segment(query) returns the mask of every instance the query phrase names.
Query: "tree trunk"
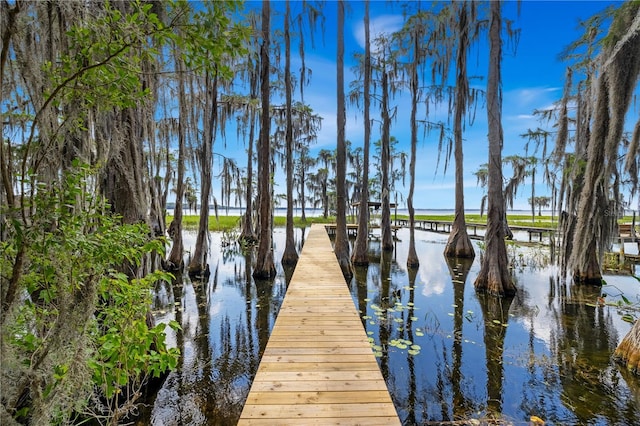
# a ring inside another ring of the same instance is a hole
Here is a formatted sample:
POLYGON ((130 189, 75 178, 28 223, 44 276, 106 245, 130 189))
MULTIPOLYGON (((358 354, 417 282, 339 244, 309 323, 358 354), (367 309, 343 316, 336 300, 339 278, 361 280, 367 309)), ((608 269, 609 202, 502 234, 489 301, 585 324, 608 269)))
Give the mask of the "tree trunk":
POLYGON ((252 275, 256 278, 273 278, 276 273, 272 243, 272 199, 270 182, 271 160, 270 137, 270 87, 269 83, 270 67, 269 55, 270 35, 270 0, 263 0, 262 7, 262 32, 263 42, 261 48, 261 103, 262 107, 258 167, 259 217, 259 239, 257 256, 252 275))
POLYGON ((365 0, 365 12, 364 19, 365 41, 364 78, 364 86, 363 90, 364 104, 364 139, 363 162, 363 170, 361 186, 362 187, 358 218, 358 228, 352 256, 352 263, 355 265, 368 265, 369 261, 368 256, 368 231, 369 211, 368 207, 369 197, 369 162, 370 140, 371 127, 370 116, 370 89, 371 67, 370 37, 369 18, 369 9, 370 5, 369 0, 365 0))
MULTIPOLYGON (((121 134, 111 138, 113 144, 115 139, 115 145, 111 149, 112 153, 108 159, 104 172, 103 191, 113 211, 122 216, 124 224, 147 223, 148 202, 143 184, 144 163, 142 155, 142 137, 135 132, 139 129, 141 123, 135 118, 136 110, 129 108, 122 111, 120 119, 122 123, 121 134)), ((113 129, 105 130, 105 134, 117 134, 113 129)), ((113 126, 113 123, 103 123, 103 126, 113 126)))
POLYGON ((295 265, 299 257, 295 246, 293 205, 294 201, 293 192, 293 159, 294 153, 293 134, 292 111, 292 89, 291 68, 290 25, 290 0, 287 0, 284 26, 285 48, 285 85, 286 107, 286 127, 285 131, 286 153, 286 192, 287 196, 286 229, 286 239, 284 253, 281 261, 283 265, 295 265))
POLYGON ((178 151, 176 185, 176 197, 174 211, 174 217, 169 227, 168 231, 172 241, 171 250, 164 268, 173 271, 182 271, 184 264, 183 254, 184 248, 183 244, 182 231, 183 204, 184 192, 185 159, 186 153, 186 122, 187 118, 184 79, 184 66, 180 51, 176 51, 176 66, 178 73, 178 99, 179 107, 178 130, 178 151))
POLYGON ((309 163, 310 158, 308 156, 308 148, 306 147, 301 150, 301 153, 299 159, 300 174, 299 175, 299 189, 301 212, 301 220, 304 224, 306 221, 306 196, 305 192, 306 182, 306 174, 308 170, 307 168, 309 163))
POLYGON ((636 320, 633 326, 627 335, 625 336, 616 349, 613 355, 614 360, 624 366, 629 371, 636 375, 640 375, 640 321, 636 320))
POLYGON ((487 93, 488 131, 489 147, 488 174, 488 203, 487 226, 485 237, 486 248, 481 264, 481 268, 474 284, 476 290, 499 296, 512 295, 516 293, 509 269, 505 240, 505 205, 503 193, 502 158, 501 154, 503 141, 503 133, 501 121, 502 111, 502 101, 500 93, 501 75, 501 1, 495 1, 491 3, 490 40, 490 56, 487 93))
POLYGON ((582 253, 583 261, 580 265, 574 265, 573 272, 573 279, 574 283, 600 286, 603 284, 602 279, 602 275, 595 239, 589 243, 582 253))
POLYGON ((255 113, 252 109, 251 113, 247 156, 247 172, 246 195, 246 210, 242 220, 242 229, 240 237, 240 240, 246 243, 252 244, 258 241, 254 231, 252 218, 253 212, 253 155, 255 131, 255 113))
POLYGON ((456 95, 454 121, 454 132, 455 184, 455 216, 448 241, 444 252, 446 256, 461 257, 474 257, 475 253, 470 239, 467 233, 464 208, 463 156, 462 121, 468 98, 468 82, 466 74, 466 61, 469 42, 468 36, 469 30, 468 26, 466 2, 459 2, 458 31, 460 40, 458 46, 457 58, 456 95))
POLYGON ((328 168, 325 168, 325 172, 322 177, 323 181, 321 182, 322 188, 321 194, 322 192, 323 214, 323 219, 327 219, 329 215, 329 208, 328 185, 328 168))
POLYGON ((217 72, 211 83, 209 74, 205 73, 205 80, 206 95, 205 106, 205 116, 207 112, 209 116, 204 126, 205 130, 202 141, 202 146, 200 150, 200 165, 201 183, 200 206, 199 223, 194 251, 188 267, 190 276, 197 276, 208 275, 209 271, 208 259, 209 241, 209 205, 211 189, 213 162, 213 147, 215 140, 215 135, 217 124, 217 114, 218 104, 217 100, 218 84, 218 77, 217 72))
POLYGON ((391 121, 389 113, 389 72, 384 68, 382 75, 382 104, 381 108, 382 116, 381 162, 381 238, 382 250, 387 251, 393 250, 393 240, 391 231, 390 208, 390 168, 391 164, 390 139, 390 131, 391 121))
POLYGON ((623 7, 627 9, 616 14, 607 35, 608 42, 604 45, 601 57, 600 73, 596 82, 592 130, 589 136, 584 181, 579 201, 576 229, 573 240, 570 264, 573 270, 574 281, 578 283, 588 283, 600 285, 602 281, 602 272, 599 264, 611 236, 609 231, 616 219, 615 215, 606 214, 609 204, 609 194, 619 192, 611 189, 611 175, 617 176, 616 164, 626 115, 640 74, 640 6, 634 2, 627 2, 623 7))
POLYGON ((415 210, 413 204, 415 185, 415 176, 417 141, 417 123, 416 119, 418 98, 418 69, 419 55, 418 53, 420 49, 418 37, 414 37, 414 61, 411 68, 411 116, 410 120, 411 132, 410 176, 410 184, 407 202, 409 217, 409 231, 410 235, 409 242, 409 248, 407 262, 408 269, 417 269, 419 266, 419 260, 415 246, 415 210))
POLYGON ((334 249, 335 254, 344 276, 348 281, 354 276, 350 259, 349 244, 347 233, 347 207, 346 202, 347 198, 346 183, 346 152, 345 129, 346 116, 345 107, 344 80, 344 0, 338 0, 337 5, 338 10, 337 35, 337 142, 336 165, 336 188, 337 194, 336 217, 336 235, 334 249))

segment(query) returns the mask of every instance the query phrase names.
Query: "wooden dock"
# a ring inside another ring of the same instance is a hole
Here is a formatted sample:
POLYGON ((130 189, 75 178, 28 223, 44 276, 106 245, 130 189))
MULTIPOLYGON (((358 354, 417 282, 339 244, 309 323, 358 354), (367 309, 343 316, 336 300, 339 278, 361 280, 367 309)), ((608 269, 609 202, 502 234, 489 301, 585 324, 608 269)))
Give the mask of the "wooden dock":
MULTIPOLYGON (((358 229, 358 224, 349 223, 346 224, 347 228, 347 236, 356 238, 358 229)), ((330 224, 325 224, 326 231, 329 235, 334 236, 337 230, 337 225, 334 223, 330 224)), ((371 225, 371 223, 368 227, 369 233, 369 238, 374 237, 374 231, 381 229, 380 225, 371 225)), ((393 234, 394 238, 397 238, 397 231, 403 226, 395 225, 391 225, 391 230, 393 234)))
MULTIPOLYGON (((453 222, 451 221, 439 220, 415 220, 415 229, 441 233, 450 233, 453 222)), ((543 235, 550 235, 556 232, 555 228, 543 227, 532 227, 526 226, 510 225, 509 228, 513 231, 528 232, 529 242, 532 242, 533 236, 537 236, 539 242, 543 242, 543 235)), ((470 237, 480 239, 484 238, 484 234, 479 234, 477 230, 486 230, 486 223, 471 223, 467 222, 466 225, 470 237)), ((399 219, 395 222, 403 227, 409 227, 409 219, 399 219)))
POLYGON ((364 328, 336 259, 324 225, 314 224, 305 240, 304 246, 264 353, 238 424, 243 425, 400 425, 400 421, 370 345, 364 328))

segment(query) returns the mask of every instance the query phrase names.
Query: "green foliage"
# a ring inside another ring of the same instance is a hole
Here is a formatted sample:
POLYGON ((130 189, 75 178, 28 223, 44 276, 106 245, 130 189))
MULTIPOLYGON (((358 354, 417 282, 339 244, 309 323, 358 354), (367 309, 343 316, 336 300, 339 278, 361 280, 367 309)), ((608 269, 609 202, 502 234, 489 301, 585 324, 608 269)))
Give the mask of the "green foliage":
MULTIPOLYGON (((214 220, 209 221, 209 231, 228 231, 239 228, 241 221, 241 216, 236 216, 232 215, 226 216, 221 215, 214 220)), ((299 217, 294 217, 294 226, 301 227, 309 226, 313 223, 335 223, 335 217, 331 217, 325 218, 321 217, 309 216, 304 221, 299 217)), ((183 229, 194 230, 198 227, 199 216, 193 215, 183 215, 182 221, 183 229)), ((286 216, 274 216, 274 226, 278 227, 282 227, 286 225, 286 216)), ((166 221, 168 224, 173 220, 173 216, 167 214, 166 221)))
POLYGON ((82 102, 85 108, 103 105, 112 105, 120 107, 133 107, 140 100, 149 94, 148 89, 144 89, 140 76, 143 75, 142 63, 158 53, 153 44, 153 40, 168 37, 171 33, 165 29, 155 14, 151 12, 152 5, 135 1, 128 4, 131 12, 126 14, 111 6, 109 2, 104 3, 102 13, 91 21, 91 26, 84 22, 73 25, 66 35, 69 43, 69 53, 60 56, 55 63, 45 62, 44 67, 51 83, 52 91, 45 96, 52 100, 55 105, 59 105, 62 101, 74 103, 82 102))
MULTIPOLYGON (((120 408, 135 401, 144 382, 176 367, 179 351, 165 347, 164 324, 149 328, 146 319, 151 300, 151 289, 157 280, 169 280, 172 276, 163 272, 145 273, 144 263, 155 253, 163 254, 166 240, 149 238, 150 230, 146 224, 124 225, 118 216, 111 215, 105 201, 93 195, 94 170, 75 162, 73 170, 63 176, 60 185, 40 186, 31 203, 33 214, 26 223, 14 218, 7 229, 8 237, 3 243, 0 258, 3 280, 13 278, 4 271, 11 271, 17 253, 22 250, 26 253, 22 272, 17 278, 20 297, 9 310, 10 315, 2 322, 4 342, 3 349, 15 355, 11 361, 3 356, 2 365, 3 381, 17 374, 21 385, 7 393, 7 398, 18 397, 25 389, 31 396, 28 406, 18 401, 11 407, 16 418, 39 415, 56 419, 52 423, 65 423, 74 412, 96 412, 95 407, 81 406, 89 401, 107 401, 112 410, 99 412, 99 416, 118 417, 120 408), (131 391, 126 398, 119 394, 125 389, 131 391)), ((36 423, 40 416, 30 419, 36 423)))
POLYGON ((230 58, 239 57, 247 53, 246 45, 251 29, 238 22, 232 22, 232 13, 238 12, 243 2, 235 0, 204 2, 202 10, 192 13, 190 1, 178 0, 171 5, 175 11, 183 11, 183 17, 188 18, 180 28, 179 36, 173 39, 184 53, 186 64, 188 68, 212 74, 217 74, 226 80, 234 77, 230 58))
MULTIPOLYGON (((99 297, 104 301, 97 316, 97 327, 94 331, 96 338, 97 350, 94 356, 88 362, 91 369, 94 383, 99 387, 106 398, 111 399, 121 392, 124 387, 132 385, 139 387, 142 381, 149 377, 159 378, 165 371, 176 368, 179 352, 176 348, 167 349, 165 342, 165 323, 149 328, 145 321, 150 301, 150 289, 155 281, 169 279, 168 274, 163 272, 154 272, 140 279, 130 280, 128 276, 115 270, 108 275, 102 278, 99 287, 99 297)), ((170 327, 177 329, 179 324, 172 322, 170 327)))

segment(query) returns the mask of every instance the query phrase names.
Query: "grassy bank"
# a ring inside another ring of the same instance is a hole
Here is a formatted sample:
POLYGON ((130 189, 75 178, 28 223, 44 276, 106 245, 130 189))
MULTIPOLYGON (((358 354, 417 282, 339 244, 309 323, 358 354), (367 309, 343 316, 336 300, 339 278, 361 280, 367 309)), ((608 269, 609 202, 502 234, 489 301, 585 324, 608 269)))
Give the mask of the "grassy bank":
MULTIPOLYGON (((212 216, 209 221, 209 229, 212 231, 223 231, 241 227, 241 216, 220 216, 216 218, 212 216)), ((325 219, 321 217, 307 217, 304 223, 298 216, 294 220, 295 226, 309 225, 313 223, 335 223, 335 218, 332 217, 325 219)), ((189 230, 195 230, 198 228, 199 216, 195 215, 183 215, 183 228, 189 230)), ((285 226, 286 222, 286 217, 282 216, 276 216, 274 219, 274 226, 285 226)), ((169 224, 173 220, 173 216, 166 216, 166 223, 169 224)))
MULTIPOLYGON (((507 215, 509 225, 548 228, 552 228, 557 226, 558 218, 545 215, 541 216, 535 216, 534 221, 530 215, 507 215)), ((229 230, 240 227, 241 216, 220 216, 217 218, 211 217, 209 223, 209 229, 212 231, 222 231, 229 230)), ((303 222, 299 216, 294 219, 295 226, 309 225, 313 223, 335 223, 335 217, 330 217, 326 219, 319 217, 309 217, 303 222)), ((196 230, 198 226, 199 216, 195 215, 183 215, 183 228, 189 230, 196 230)), ((430 220, 453 221, 455 215, 416 215, 416 220, 430 220)), ((468 224, 482 224, 486 223, 486 215, 482 216, 478 214, 469 214, 464 216, 468 224)), ((286 222, 286 217, 277 215, 274 219, 274 226, 285 226, 286 222)), ((618 223, 631 223, 633 216, 625 216, 618 223)), ((397 219, 408 219, 408 215, 398 215, 397 219)), ((167 216, 167 224, 169 224, 173 218, 172 216, 167 216)), ((394 216, 392 213, 392 221, 394 216)))
MULTIPOLYGON (((553 217, 544 215, 542 216, 535 216, 534 221, 530 215, 507 215, 508 223, 512 225, 533 227, 548 228, 557 226, 558 219, 557 215, 553 217)), ((452 215, 416 215, 416 220, 432 220, 453 221, 455 215, 451 214, 452 215)), ((486 215, 481 216, 478 214, 465 214, 465 219, 468 224, 486 224, 487 219, 486 215)))
MULTIPOLYGON (((543 215, 541 216, 536 215, 532 221, 532 215, 523 215, 507 215, 509 225, 516 226, 522 226, 542 228, 556 228, 559 219, 558 216, 543 215)), ((436 220, 453 222, 454 217, 453 213, 449 215, 416 215, 416 220, 436 220)), ((486 224, 486 213, 483 217, 478 214, 465 214, 465 219, 468 224, 486 224)), ((625 216, 617 222, 620 223, 631 223, 634 217, 630 216, 625 216)), ((408 219, 408 215, 398 215, 398 219, 408 219)))

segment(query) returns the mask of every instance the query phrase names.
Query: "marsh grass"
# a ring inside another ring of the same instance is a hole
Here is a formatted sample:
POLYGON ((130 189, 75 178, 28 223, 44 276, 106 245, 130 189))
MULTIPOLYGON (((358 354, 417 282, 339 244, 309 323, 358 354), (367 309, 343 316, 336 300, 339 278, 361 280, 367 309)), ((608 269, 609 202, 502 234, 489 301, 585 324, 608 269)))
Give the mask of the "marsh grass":
MULTIPOLYGON (((544 215, 535 217, 533 221, 531 215, 508 215, 509 225, 548 228, 557 226, 558 220, 557 216, 553 217, 544 215)), ((240 226, 241 216, 220 216, 217 218, 211 216, 209 226, 210 231, 228 231, 240 226)), ((299 216, 294 219, 294 226, 299 227, 316 223, 335 223, 335 217, 309 217, 303 222, 299 216)), ((183 215, 183 228, 189 230, 196 230, 198 226, 199 215, 183 215)), ((430 220, 453 221, 454 215, 416 215, 416 220, 430 220)), ((482 224, 486 223, 486 215, 482 216, 478 214, 467 214, 465 217, 467 224, 482 224)), ((274 219, 274 226, 286 226, 286 217, 277 215, 274 219)), ((626 216, 619 220, 620 223, 632 223, 632 216, 626 216)), ((396 217, 399 219, 408 219, 407 215, 392 216, 392 220, 396 217)), ((174 216, 167 216, 167 225, 171 222, 174 216)), ((351 215, 347 221, 352 222, 351 215)))
MULTIPOLYGON (((241 216, 220 216, 216 218, 212 216, 209 222, 209 231, 228 231, 240 227, 241 216)), ((335 223, 335 217, 324 218, 322 217, 307 217, 305 222, 298 217, 294 218, 294 224, 297 228, 305 225, 309 226, 313 223, 335 223)), ((199 220, 199 216, 195 215, 183 215, 183 229, 190 230, 197 230, 199 220)), ((286 226, 286 217, 282 216, 276 216, 274 219, 274 226, 286 226)), ((168 215, 166 218, 166 223, 168 224, 173 220, 173 216, 168 215)))

